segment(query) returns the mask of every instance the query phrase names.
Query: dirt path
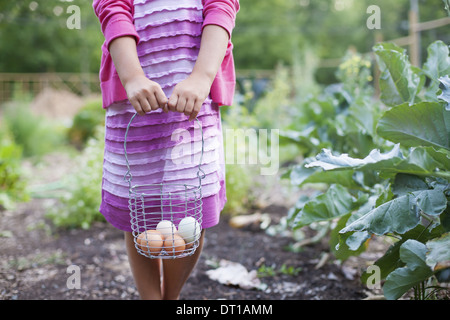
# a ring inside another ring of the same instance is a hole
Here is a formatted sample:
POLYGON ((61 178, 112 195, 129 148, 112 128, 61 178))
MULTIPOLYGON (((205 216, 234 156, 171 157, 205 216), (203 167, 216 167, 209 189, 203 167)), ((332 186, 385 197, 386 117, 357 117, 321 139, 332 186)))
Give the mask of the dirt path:
MULTIPOLYGON (((319 246, 306 248, 302 253, 295 253, 279 250, 290 243, 289 239, 269 237, 263 231, 242 230, 232 229, 225 219, 219 225, 208 231, 202 256, 194 272, 183 290, 181 298, 194 300, 215 299, 266 299, 270 300, 293 299, 359 299, 364 298, 363 288, 357 279, 350 281, 336 264, 329 263, 317 270, 315 269, 323 249, 319 246), (234 286, 226 286, 208 278, 206 271, 212 269, 211 263, 224 259, 240 263, 250 270, 258 269, 262 265, 278 270, 283 265, 302 270, 296 275, 278 274, 260 279, 268 287, 264 290, 247 290, 234 286)), ((129 269, 121 232, 104 223, 98 223, 88 230, 74 230, 50 235, 37 224, 32 231, 22 227, 12 230, 13 234, 10 238, 4 238, 1 245, 0 292, 2 299, 138 299, 129 269), (67 268, 72 265, 79 266, 81 277, 81 289, 68 289, 67 280, 72 273, 67 268)), ((30 220, 30 216, 38 211, 31 204, 21 212, 9 217, 9 226, 24 226, 24 221, 30 220)))
MULTIPOLYGON (((33 199, 31 202, 19 205, 16 210, 0 212, 0 231, 3 231, 0 243, 0 299, 68 299, 139 299, 130 272, 124 246, 122 233, 105 223, 97 223, 88 230, 54 230, 44 218, 45 211, 44 206, 45 199, 33 199), (80 289, 70 289, 67 282, 73 272, 70 266, 75 266, 80 272, 80 289)), ((369 252, 364 256, 340 265, 329 259, 319 268, 316 267, 328 250, 326 242, 306 247, 302 252, 296 253, 282 250, 293 241, 288 237, 271 237, 259 228, 252 226, 242 229, 231 228, 228 222, 228 217, 223 216, 219 225, 207 231, 204 250, 197 266, 182 292, 181 299, 195 300, 216 299, 236 300, 261 299, 268 300, 301 299, 309 300, 318 299, 347 300, 362 299, 367 296, 367 290, 359 283, 359 266, 376 256, 369 252), (224 285, 208 277, 207 271, 215 268, 221 259, 237 262, 246 267, 248 271, 266 267, 268 275, 259 279, 263 284, 262 289, 244 289, 237 286, 224 285)), ((278 205, 271 205, 261 211, 270 215, 274 223, 286 214, 286 208, 278 205)))

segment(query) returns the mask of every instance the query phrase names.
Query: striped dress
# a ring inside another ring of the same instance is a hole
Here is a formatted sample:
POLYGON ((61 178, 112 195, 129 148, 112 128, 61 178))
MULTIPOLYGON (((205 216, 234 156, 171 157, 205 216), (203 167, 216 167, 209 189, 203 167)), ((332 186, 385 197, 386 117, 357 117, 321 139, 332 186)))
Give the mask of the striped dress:
MULTIPOLYGON (((187 78, 192 70, 199 52, 203 17, 201 0, 134 0, 134 23, 140 38, 137 49, 140 62, 147 77, 158 83, 169 98, 176 84, 187 78)), ((158 109, 144 116, 136 116, 129 130, 127 140, 127 153, 131 171, 133 184, 179 183, 198 186, 198 161, 201 150, 201 135, 197 121, 189 121, 186 115, 176 112, 165 113, 158 109)), ((106 124, 102 188, 102 199, 100 211, 109 223, 121 230, 131 232, 129 207, 128 209, 129 185, 124 179, 127 169, 124 153, 124 140, 126 128, 135 111, 129 101, 119 101, 106 108, 106 124)), ((202 228, 210 228, 218 223, 220 213, 226 202, 224 154, 219 106, 207 98, 198 116, 203 128, 204 147, 201 167, 206 176, 202 181, 203 211, 202 228)))

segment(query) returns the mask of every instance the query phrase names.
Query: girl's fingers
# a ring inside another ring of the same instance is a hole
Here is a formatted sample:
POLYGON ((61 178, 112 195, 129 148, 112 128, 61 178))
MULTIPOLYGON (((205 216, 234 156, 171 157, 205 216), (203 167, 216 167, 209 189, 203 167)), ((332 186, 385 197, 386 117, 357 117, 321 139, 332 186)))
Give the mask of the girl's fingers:
POLYGON ((144 97, 139 100, 139 101, 142 109, 144 113, 147 113, 151 111, 151 106, 148 100, 146 100, 148 99, 144 97))
POLYGON ((194 103, 195 101, 191 99, 190 99, 188 100, 187 100, 184 110, 184 114, 187 116, 189 116, 192 112, 194 108, 194 103))
POLYGON ((180 113, 183 113, 185 109, 187 103, 187 99, 180 97, 179 96, 176 107, 176 111, 180 113))
POLYGON ((134 97, 134 98, 129 99, 130 102, 134 108, 136 112, 140 115, 144 115, 145 113, 145 112, 142 108, 140 103, 138 99, 134 97))
POLYGON ((154 95, 150 95, 147 99, 150 105, 151 110, 155 110, 159 109, 159 105, 157 100, 155 96, 154 95))
POLYGON ((168 100, 165 94, 161 88, 162 87, 158 87, 158 88, 155 93, 156 99, 160 108, 164 109, 168 102, 168 100))
POLYGON ((175 93, 173 93, 170 97, 168 101, 168 109, 171 111, 176 111, 178 100, 178 95, 175 93))
POLYGON ((199 113, 203 104, 203 102, 199 100, 197 100, 191 113, 189 119, 189 121, 191 121, 195 119, 199 113))

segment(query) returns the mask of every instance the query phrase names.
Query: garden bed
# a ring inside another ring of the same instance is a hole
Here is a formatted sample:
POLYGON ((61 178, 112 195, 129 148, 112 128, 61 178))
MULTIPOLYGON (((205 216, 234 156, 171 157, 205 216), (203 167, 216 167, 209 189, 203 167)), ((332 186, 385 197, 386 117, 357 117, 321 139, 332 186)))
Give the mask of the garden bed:
MULTIPOLYGON (((96 223, 88 230, 61 231, 49 234, 49 229, 38 220, 33 221, 33 216, 39 216, 39 201, 34 201, 24 206, 19 211, 2 216, 2 226, 7 228, 13 234, 2 240, 0 279, 0 291, 3 299, 139 299, 129 270, 122 233, 105 223, 96 223), (68 289, 66 283, 70 275, 67 269, 71 265, 80 266, 81 289, 68 289)), ((319 269, 315 269, 326 247, 319 244, 306 248, 300 253, 291 253, 282 249, 290 243, 290 238, 268 236, 262 230, 238 229, 230 227, 225 216, 219 225, 207 231, 204 250, 196 269, 187 283, 181 295, 181 299, 197 300, 214 299, 266 299, 271 300, 294 299, 361 299, 365 297, 364 288, 357 278, 348 279, 340 267, 330 261, 319 269), (207 277, 206 271, 212 269, 210 263, 224 259, 240 263, 250 270, 257 269, 264 265, 277 270, 283 265, 295 268, 301 268, 297 275, 277 274, 260 278, 267 287, 263 290, 254 289, 248 290, 233 286, 224 285, 207 277)))
MULTIPOLYGON (((3 299, 139 299, 128 265, 122 232, 103 222, 94 223, 89 230, 78 229, 68 230, 55 229, 45 218, 45 211, 52 199, 33 199, 27 203, 19 204, 15 210, 3 211, 0 215, 1 234, 0 251, 0 294, 3 299), (69 289, 66 282, 72 274, 68 269, 72 264, 80 268, 80 289, 69 289)), ((376 252, 367 252, 361 257, 351 259, 342 265, 329 258, 326 240, 303 248, 302 252, 294 253, 284 249, 293 242, 292 238, 284 236, 270 236, 255 224, 239 229, 229 226, 229 216, 223 215, 219 225, 207 231, 203 253, 196 268, 181 293, 181 300, 223 299, 232 300, 262 299, 267 300, 300 299, 311 300, 319 299, 344 300, 365 299, 369 293, 359 280, 360 269, 371 259, 376 258, 376 252), (249 271, 265 269, 273 272, 259 278, 263 285, 259 289, 244 289, 238 286, 225 285, 209 278, 207 274, 222 259, 239 263, 249 271)), ((60 164, 71 162, 53 154, 47 164, 33 169, 35 179, 39 181, 40 177, 49 181, 65 174, 68 169, 51 165, 52 160, 60 164)), ((287 207, 273 204, 258 210, 269 215, 273 225, 286 215, 287 207)))

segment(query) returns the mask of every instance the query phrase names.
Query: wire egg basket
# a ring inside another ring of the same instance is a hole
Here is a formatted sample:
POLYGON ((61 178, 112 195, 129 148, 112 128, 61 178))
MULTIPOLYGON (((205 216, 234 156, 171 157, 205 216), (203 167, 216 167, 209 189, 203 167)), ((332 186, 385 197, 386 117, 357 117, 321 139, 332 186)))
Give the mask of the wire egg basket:
POLYGON ((201 167, 204 149, 204 140, 201 122, 196 118, 201 130, 201 151, 197 174, 199 181, 198 185, 175 183, 165 183, 133 185, 130 165, 127 153, 127 136, 132 122, 138 113, 135 113, 130 120, 125 133, 124 146, 124 152, 127 168, 124 180, 129 183, 129 205, 131 226, 135 247, 140 254, 148 258, 169 259, 182 258, 193 254, 199 245, 199 240, 202 228, 202 203, 201 180, 206 176, 201 167))

